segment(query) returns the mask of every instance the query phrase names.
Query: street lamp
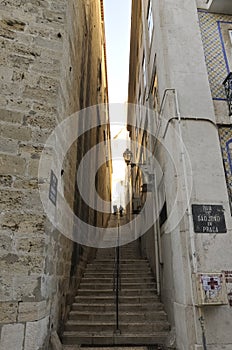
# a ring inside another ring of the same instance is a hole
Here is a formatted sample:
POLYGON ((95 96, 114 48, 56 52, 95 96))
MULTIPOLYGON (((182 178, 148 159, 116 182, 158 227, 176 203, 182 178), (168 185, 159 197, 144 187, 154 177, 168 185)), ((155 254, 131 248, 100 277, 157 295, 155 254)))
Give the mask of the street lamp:
POLYGON ((127 165, 131 164, 131 162, 133 154, 128 148, 124 151, 123 156, 125 161, 127 165))
POLYGON ((144 174, 145 178, 145 182, 141 187, 141 192, 151 192, 151 185, 149 180, 148 179, 150 174, 150 170, 148 165, 140 163, 136 164, 137 163, 132 163, 133 153, 127 148, 123 154, 124 159, 128 167, 129 164, 131 167, 132 168, 136 166, 140 167, 142 170, 144 174))

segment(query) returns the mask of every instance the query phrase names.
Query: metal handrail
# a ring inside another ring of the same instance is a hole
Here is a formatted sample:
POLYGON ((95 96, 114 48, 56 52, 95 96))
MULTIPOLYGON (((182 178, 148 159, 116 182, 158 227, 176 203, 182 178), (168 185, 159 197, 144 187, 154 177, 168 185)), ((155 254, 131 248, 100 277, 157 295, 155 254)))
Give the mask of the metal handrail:
POLYGON ((115 332, 116 334, 120 334, 121 333, 119 327, 119 300, 120 282, 120 255, 119 236, 119 222, 118 224, 118 235, 117 244, 115 248, 115 257, 114 276, 114 284, 113 289, 115 292, 115 303, 116 321, 116 327, 115 332))

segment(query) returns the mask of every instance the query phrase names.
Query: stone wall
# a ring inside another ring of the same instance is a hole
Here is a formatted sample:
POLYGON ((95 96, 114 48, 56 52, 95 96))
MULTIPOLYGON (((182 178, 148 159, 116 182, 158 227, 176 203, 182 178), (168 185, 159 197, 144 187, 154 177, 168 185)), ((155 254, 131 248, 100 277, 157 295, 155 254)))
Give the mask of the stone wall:
MULTIPOLYGON (((38 180, 38 168, 40 157, 44 144, 56 125, 74 112, 107 99, 107 89, 105 76, 99 88, 99 61, 104 63, 102 52, 104 36, 100 14, 100 1, 68 1, 64 0, 48 1, 7 0, 1 2, 0 35, 1 56, 0 77, 1 90, 0 95, 0 174, 1 207, 0 218, 1 227, 0 252, 1 287, 0 294, 0 349, 19 350, 48 349, 50 329, 61 331, 71 302, 87 261, 94 255, 94 250, 82 247, 59 233, 46 218, 39 196, 38 185, 46 181, 50 175, 52 154, 47 154, 47 161, 38 180)), ((65 197, 71 208, 82 214, 83 208, 76 195, 75 175, 78 162, 89 147, 90 139, 93 146, 97 140, 103 140, 103 128, 75 142, 65 158, 63 181, 65 197)), ((105 196, 110 200, 110 189, 107 185, 105 196)), ((110 183, 110 170, 108 176, 104 181, 110 183)), ((109 128, 105 125, 106 135, 109 136, 109 128)), ((94 216, 91 223, 97 221, 94 216)), ((106 174, 103 170, 101 178, 106 174)))

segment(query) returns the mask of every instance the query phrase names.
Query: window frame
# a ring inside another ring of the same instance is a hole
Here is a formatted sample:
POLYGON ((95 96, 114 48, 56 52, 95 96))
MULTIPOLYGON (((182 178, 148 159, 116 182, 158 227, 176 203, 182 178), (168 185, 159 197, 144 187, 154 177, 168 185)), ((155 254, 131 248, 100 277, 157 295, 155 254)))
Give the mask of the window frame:
POLYGON ((143 77, 144 91, 145 91, 147 86, 147 82, 146 71, 146 65, 145 52, 143 53, 142 66, 143 77))
POLYGON ((152 0, 149 1, 149 2, 147 14, 147 23, 148 27, 149 41, 150 46, 152 42, 152 41, 154 25, 153 15, 152 6, 152 0))
POLYGON ((231 45, 232 45, 232 29, 229 29, 228 32, 229 37, 231 45))

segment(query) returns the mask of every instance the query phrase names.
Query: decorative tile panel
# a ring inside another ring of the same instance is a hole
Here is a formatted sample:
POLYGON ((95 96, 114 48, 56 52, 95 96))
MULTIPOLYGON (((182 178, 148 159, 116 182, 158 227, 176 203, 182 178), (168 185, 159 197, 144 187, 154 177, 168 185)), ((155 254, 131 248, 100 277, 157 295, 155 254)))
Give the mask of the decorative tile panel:
POLYGON ((223 160, 226 178, 230 201, 231 208, 232 210, 232 126, 223 126, 219 127, 219 132, 221 147, 223 160))
POLYGON ((223 38, 221 30, 221 25, 225 23, 231 23, 232 27, 232 16, 217 14, 209 13, 205 11, 199 10, 198 13, 199 18, 199 22, 202 38, 205 56, 211 90, 213 99, 226 100, 224 88, 222 84, 229 72, 229 66, 224 44, 223 38))

